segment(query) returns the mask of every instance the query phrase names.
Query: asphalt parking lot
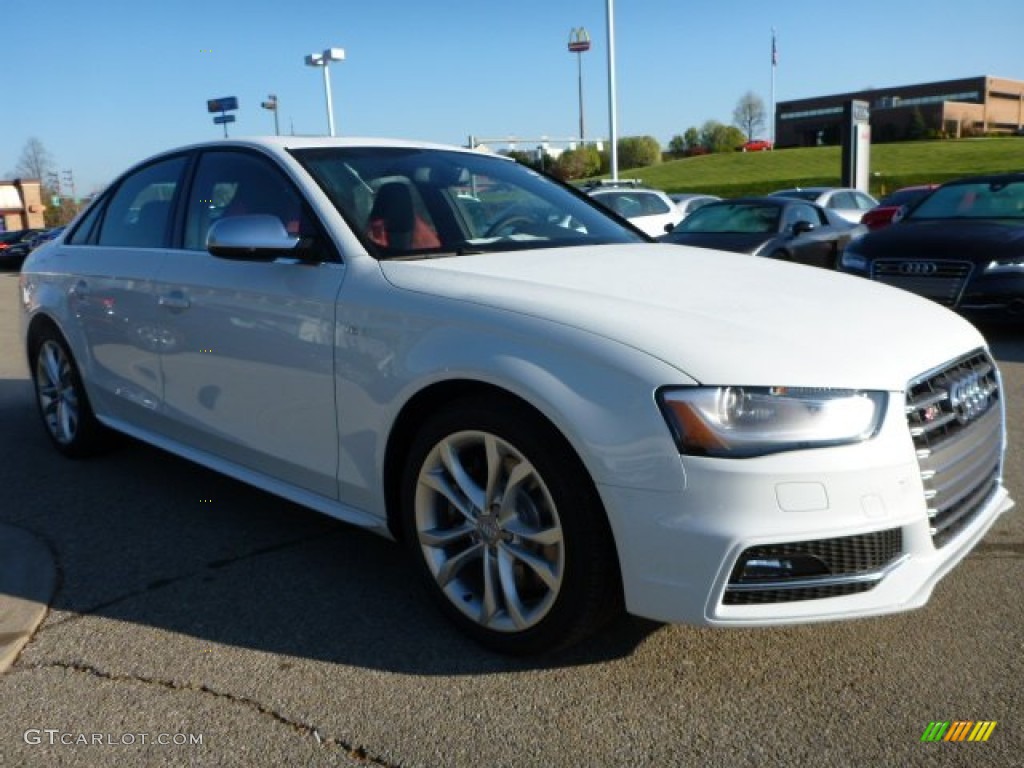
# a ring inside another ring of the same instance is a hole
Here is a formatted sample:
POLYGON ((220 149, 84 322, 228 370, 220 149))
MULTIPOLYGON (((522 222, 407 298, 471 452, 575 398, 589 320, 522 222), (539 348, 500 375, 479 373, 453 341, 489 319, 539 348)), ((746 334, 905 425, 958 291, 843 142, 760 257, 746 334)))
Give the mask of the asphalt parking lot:
POLYGON ((1024 522, 1024 333, 992 336, 993 350, 1002 367, 1010 428, 1007 482, 1019 506, 1003 517, 976 551, 939 585, 925 609, 893 617, 781 629, 709 630, 624 619, 595 641, 550 658, 516 661, 486 653, 457 633, 424 598, 399 547, 134 442, 99 460, 72 463, 53 452, 37 420, 16 325, 17 275, 0 272, 0 522, 30 533, 52 553, 58 582, 49 613, 10 669, 0 677, 0 766, 72 765, 333 766, 507 766, 1020 765, 1024 746, 1024 522), (930 721, 997 721, 988 742, 921 743, 930 721))

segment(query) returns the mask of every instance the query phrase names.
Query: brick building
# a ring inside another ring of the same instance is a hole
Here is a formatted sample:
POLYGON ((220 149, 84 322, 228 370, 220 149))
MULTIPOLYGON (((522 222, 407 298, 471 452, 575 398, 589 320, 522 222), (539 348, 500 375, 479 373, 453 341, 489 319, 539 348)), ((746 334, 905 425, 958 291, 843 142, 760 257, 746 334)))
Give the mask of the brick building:
POLYGON ((0 181, 0 231, 10 231, 28 229, 44 228, 44 206, 41 197, 41 181, 32 179, 16 179, 12 181, 0 181))
POLYGON ((914 137, 914 131, 922 129, 930 136, 940 132, 955 137, 988 133, 1015 133, 1024 129, 1024 82, 989 76, 868 90, 780 102, 776 105, 775 124, 776 145, 782 147, 839 144, 843 104, 850 100, 868 101, 873 142, 895 141, 914 137))

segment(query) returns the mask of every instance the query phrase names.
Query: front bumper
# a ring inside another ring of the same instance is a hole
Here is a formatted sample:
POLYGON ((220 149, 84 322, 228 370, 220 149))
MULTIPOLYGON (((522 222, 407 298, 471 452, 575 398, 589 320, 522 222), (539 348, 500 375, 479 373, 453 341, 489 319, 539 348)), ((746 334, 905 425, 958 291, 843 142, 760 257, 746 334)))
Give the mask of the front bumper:
POLYGON ((1014 505, 999 479, 952 537, 937 540, 926 499, 935 492, 922 478, 922 468, 901 407, 891 407, 881 432, 863 444, 737 460, 682 457, 685 488, 672 494, 609 486, 601 486, 619 551, 628 612, 660 621, 705 625, 761 626, 854 618, 909 610, 924 605, 936 583, 969 553, 1001 514, 1014 505), (809 543, 810 552, 841 552, 847 562, 862 562, 862 571, 810 577, 807 585, 795 579, 779 592, 771 592, 771 580, 737 588, 738 563, 745 552, 770 553, 782 543, 809 543), (871 560, 855 556, 860 542, 897 541, 897 546, 871 560), (808 589, 794 598, 793 587, 808 589))

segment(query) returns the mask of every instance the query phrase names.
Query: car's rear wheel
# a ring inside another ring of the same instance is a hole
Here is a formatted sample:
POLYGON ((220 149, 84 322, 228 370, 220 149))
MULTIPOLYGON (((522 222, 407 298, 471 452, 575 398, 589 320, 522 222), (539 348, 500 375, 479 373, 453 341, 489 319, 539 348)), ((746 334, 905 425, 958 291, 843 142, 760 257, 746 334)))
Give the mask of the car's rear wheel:
POLYGON ((96 418, 84 388, 80 374, 66 342, 54 328, 45 328, 33 337, 31 345, 32 376, 39 412, 48 436, 59 451, 69 457, 81 457, 97 453, 109 444, 109 432, 96 418))
POLYGON ((504 653, 523 654, 552 650, 580 640, 613 616, 621 608, 621 588, 614 548, 604 512, 592 482, 565 441, 548 423, 523 405, 505 400, 476 399, 457 403, 433 416, 421 429, 409 453, 402 486, 403 533, 432 592, 447 615, 484 646, 504 653))

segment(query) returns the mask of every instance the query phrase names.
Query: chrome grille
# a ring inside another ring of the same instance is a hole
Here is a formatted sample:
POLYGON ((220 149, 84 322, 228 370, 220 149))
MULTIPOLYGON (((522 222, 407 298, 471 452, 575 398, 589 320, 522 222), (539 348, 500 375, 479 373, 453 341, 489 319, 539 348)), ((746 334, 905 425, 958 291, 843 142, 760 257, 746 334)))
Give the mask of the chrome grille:
POLYGON ((971 262, 947 261, 932 261, 924 260, 914 261, 881 259, 873 262, 871 278, 877 281, 912 292, 947 306, 957 305, 973 269, 971 262))
POLYGON ((906 399, 906 414, 911 435, 915 445, 923 483, 933 544, 941 548, 969 523, 998 487, 1001 467, 1003 434, 1001 395, 996 367, 987 354, 980 351, 960 359, 936 373, 927 374, 909 384, 906 399))

